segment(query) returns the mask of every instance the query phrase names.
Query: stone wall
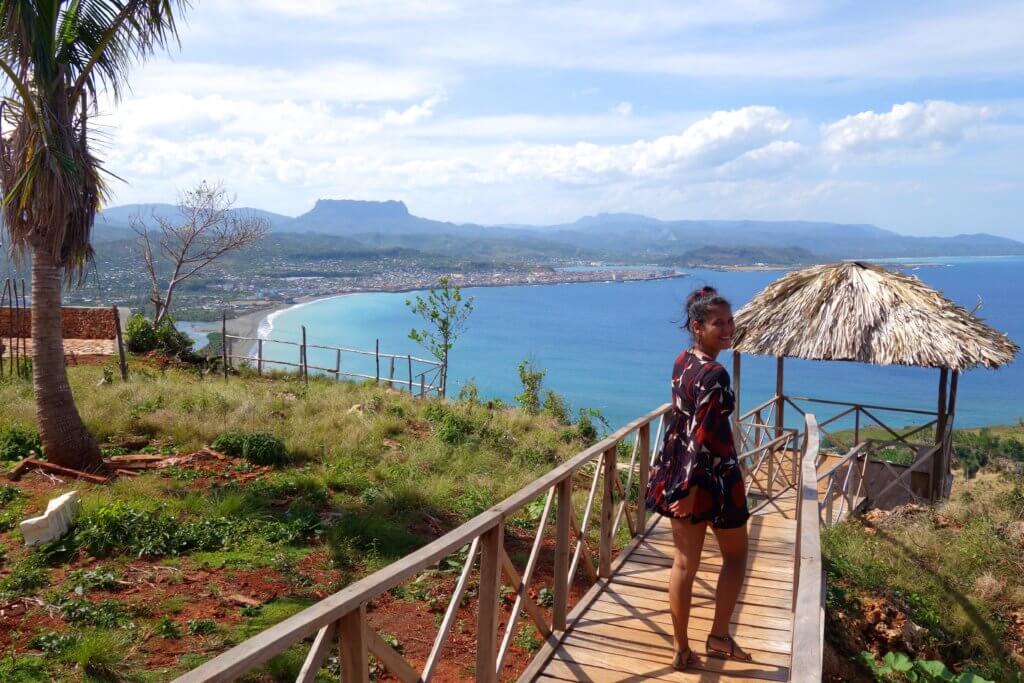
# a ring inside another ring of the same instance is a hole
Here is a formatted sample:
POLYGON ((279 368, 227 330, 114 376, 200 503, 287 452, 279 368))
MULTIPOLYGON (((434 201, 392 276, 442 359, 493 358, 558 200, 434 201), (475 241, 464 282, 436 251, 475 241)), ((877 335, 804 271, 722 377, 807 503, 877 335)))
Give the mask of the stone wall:
MULTIPOLYGON (((62 335, 64 339, 116 339, 115 317, 112 308, 62 307, 62 335)), ((0 310, 0 338, 4 339, 12 336, 27 338, 31 337, 31 309, 18 311, 5 307, 0 310)))

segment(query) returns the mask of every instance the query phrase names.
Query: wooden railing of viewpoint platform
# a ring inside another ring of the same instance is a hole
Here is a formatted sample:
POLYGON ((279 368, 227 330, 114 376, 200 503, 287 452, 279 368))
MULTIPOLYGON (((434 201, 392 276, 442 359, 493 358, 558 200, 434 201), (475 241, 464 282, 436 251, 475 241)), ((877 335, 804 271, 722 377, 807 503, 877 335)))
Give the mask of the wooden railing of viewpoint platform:
POLYGON ((798 478, 796 484, 796 545, 794 559, 793 622, 790 681, 803 683, 818 683, 822 680, 825 612, 825 582, 821 557, 817 464, 819 453, 819 433, 814 415, 807 412, 804 416, 804 432, 799 459, 798 478))
MULTIPOLYGON (((430 681, 444 655, 444 648, 471 574, 478 579, 476 681, 496 681, 514 639, 520 614, 525 612, 545 644, 540 656, 560 642, 572 617, 568 592, 579 567, 592 583, 591 592, 612 574, 614 554, 624 555, 639 542, 649 523, 643 497, 665 417, 670 408, 668 403, 629 424, 576 455, 495 506, 415 552, 272 627, 177 679, 181 683, 233 680, 311 636, 315 637, 297 681, 312 682, 336 643, 340 649, 341 680, 348 682, 368 680, 368 652, 402 682, 430 681), (382 639, 366 619, 366 603, 468 546, 467 556, 428 657, 415 666, 382 639), (505 549, 505 522, 535 501, 545 501, 525 567, 518 568, 505 549), (528 592, 532 578, 545 546, 553 539, 553 603, 549 620, 528 592), (504 633, 499 633, 502 575, 516 593, 504 633), (616 538, 623 522, 629 530, 626 546, 616 548, 616 538), (619 463, 620 444, 626 442, 632 454, 628 463, 619 463), (551 535, 547 528, 553 510, 555 519, 551 535), (584 502, 578 514, 573 495, 584 502), (576 492, 577 479, 587 483, 576 492)), ((587 604, 589 592, 576 603, 587 604)))

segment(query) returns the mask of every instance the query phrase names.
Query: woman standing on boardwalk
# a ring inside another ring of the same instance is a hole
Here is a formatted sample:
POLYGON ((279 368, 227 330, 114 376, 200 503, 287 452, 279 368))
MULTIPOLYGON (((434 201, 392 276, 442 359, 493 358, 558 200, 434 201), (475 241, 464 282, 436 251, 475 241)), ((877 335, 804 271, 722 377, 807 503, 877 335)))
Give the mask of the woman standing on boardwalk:
POLYGON ((672 409, 668 417, 664 443, 651 474, 645 501, 649 509, 671 518, 673 538, 676 551, 669 582, 669 598, 676 645, 674 667, 681 670, 697 662, 688 641, 688 623, 693 589, 708 525, 712 526, 722 559, 715 597, 714 619, 705 647, 709 656, 750 662, 751 657, 731 638, 729 626, 746 571, 748 510, 742 472, 739 466, 729 418, 735 403, 727 370, 715 360, 719 352, 731 346, 734 324, 730 303, 709 286, 693 292, 687 299, 687 328, 693 338, 693 345, 676 359, 672 375, 672 409))

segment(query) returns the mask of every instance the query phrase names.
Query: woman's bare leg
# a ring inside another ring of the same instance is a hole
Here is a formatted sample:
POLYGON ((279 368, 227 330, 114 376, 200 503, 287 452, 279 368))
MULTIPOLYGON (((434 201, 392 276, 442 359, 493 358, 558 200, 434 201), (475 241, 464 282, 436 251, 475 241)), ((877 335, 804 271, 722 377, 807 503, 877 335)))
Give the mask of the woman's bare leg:
POLYGON ((722 568, 720 572, 716 590, 716 599, 714 620, 711 630, 711 643, 716 649, 730 651, 730 644, 727 640, 723 642, 721 638, 730 634, 730 623, 744 579, 748 554, 748 541, 747 526, 731 529, 715 529, 714 531, 722 557, 722 568))
POLYGON ((689 648, 688 631, 688 624, 692 598, 692 588, 698 569, 707 526, 706 522, 694 524, 688 519, 671 519, 673 539, 676 550, 669 581, 669 601, 677 652, 689 648))

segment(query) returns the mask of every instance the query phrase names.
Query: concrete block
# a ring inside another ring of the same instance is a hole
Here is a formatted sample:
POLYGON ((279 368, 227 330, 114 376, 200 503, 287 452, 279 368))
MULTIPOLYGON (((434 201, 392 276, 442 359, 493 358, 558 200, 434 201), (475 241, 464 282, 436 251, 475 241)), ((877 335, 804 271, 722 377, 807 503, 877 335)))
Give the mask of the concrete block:
POLYGON ((80 494, 76 491, 71 491, 49 501, 46 511, 42 515, 22 521, 19 526, 27 546, 39 545, 59 538, 68 532, 76 517, 80 506, 80 494))

